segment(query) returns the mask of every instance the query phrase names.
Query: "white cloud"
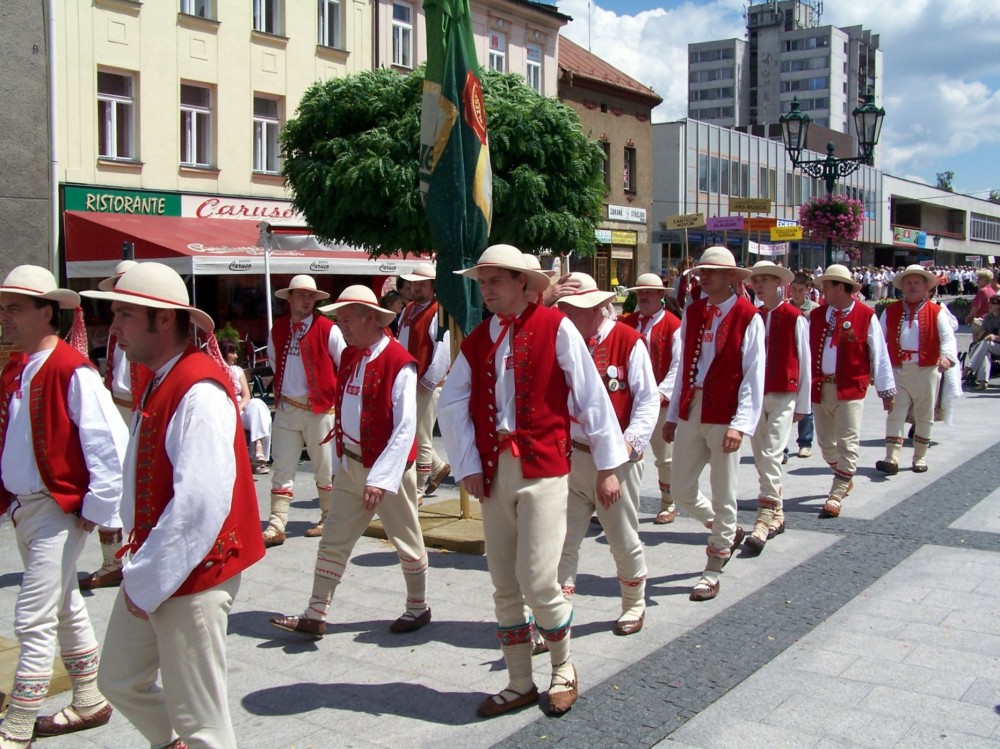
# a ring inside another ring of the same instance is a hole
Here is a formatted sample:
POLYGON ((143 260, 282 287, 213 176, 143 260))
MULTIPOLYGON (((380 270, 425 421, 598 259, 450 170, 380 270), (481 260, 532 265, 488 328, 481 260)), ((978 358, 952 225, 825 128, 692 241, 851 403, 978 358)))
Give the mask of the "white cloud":
MULTIPOLYGON (((924 174, 923 181, 933 182, 937 171, 954 170, 956 189, 973 191, 1000 184, 1000 13, 1000 2, 973 0, 873 0, 859 3, 851 0, 826 0, 821 23, 842 26, 862 25, 879 36, 883 57, 883 105, 887 111, 880 152, 882 167, 894 174, 924 174)), ((687 107, 687 43, 745 36, 744 0, 689 1, 672 7, 619 15, 600 7, 600 0, 594 0, 589 31, 587 0, 559 0, 559 9, 575 18, 562 33, 653 89, 665 100, 654 112, 654 122, 685 118, 687 107)))

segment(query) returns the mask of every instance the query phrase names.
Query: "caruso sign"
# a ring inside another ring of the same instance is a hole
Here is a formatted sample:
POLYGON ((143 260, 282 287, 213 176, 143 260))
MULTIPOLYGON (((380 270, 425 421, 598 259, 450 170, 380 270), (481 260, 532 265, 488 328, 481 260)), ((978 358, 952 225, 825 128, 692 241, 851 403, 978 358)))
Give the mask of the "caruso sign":
POLYGON ((300 212, 296 211, 290 201, 272 200, 261 200, 225 197, 212 197, 184 195, 181 200, 182 215, 186 217, 221 219, 231 219, 266 221, 273 225, 305 225, 305 219, 300 212))

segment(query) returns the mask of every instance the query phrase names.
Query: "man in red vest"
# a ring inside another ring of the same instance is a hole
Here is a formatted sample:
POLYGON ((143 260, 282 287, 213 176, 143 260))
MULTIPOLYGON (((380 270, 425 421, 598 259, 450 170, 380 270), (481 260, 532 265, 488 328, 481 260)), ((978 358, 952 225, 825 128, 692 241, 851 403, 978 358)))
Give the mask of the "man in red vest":
POLYGON ((336 447, 335 480, 329 521, 325 526, 317 554, 312 594, 302 615, 272 617, 271 622, 276 628, 322 638, 329 609, 353 548, 376 513, 399 556, 406 585, 406 611, 389 627, 392 633, 413 632, 431 621, 431 611, 426 602, 426 582, 428 561, 418 517, 415 455, 417 364, 413 357, 383 329, 392 321, 393 313, 380 308, 373 291, 365 286, 351 286, 343 291, 336 303, 320 308, 325 313, 334 313, 348 345, 341 356, 337 377, 336 420, 331 436, 336 447))
POLYGON ((953 328, 946 314, 941 314, 941 306, 929 300, 929 293, 937 284, 937 277, 918 264, 907 267, 893 279, 894 286, 902 291, 903 299, 894 301, 887 305, 880 319, 880 327, 886 340, 897 391, 895 400, 886 422, 886 458, 876 462, 876 469, 891 476, 897 473, 907 413, 912 405, 914 424, 912 469, 915 473, 927 472, 926 454, 929 448, 939 383, 943 374, 957 363, 957 346, 953 328))
POLYGON ((682 362, 675 382, 664 429, 664 440, 674 443, 673 497, 680 506, 710 529, 706 568, 690 594, 691 601, 708 601, 718 594, 722 569, 745 536, 737 521, 737 473, 743 436, 752 436, 760 418, 764 371, 764 330, 760 316, 751 302, 733 292, 751 271, 737 267, 731 251, 718 245, 705 250, 693 271, 699 277, 702 296, 685 307, 682 322, 682 362), (706 464, 710 466, 712 493, 710 508, 702 508, 696 502, 699 477, 706 464))
POLYGON ((596 470, 596 495, 603 505, 610 506, 621 496, 615 469, 628 460, 625 441, 603 382, 578 330, 559 312, 527 301, 526 289, 538 295, 550 286, 547 274, 527 267, 518 249, 507 244, 487 247, 474 267, 457 272, 478 281, 487 308, 494 313, 466 338, 445 383, 439 403, 439 421, 454 475, 469 493, 481 500, 487 559, 493 585, 499 637, 510 680, 502 691, 483 700, 477 712, 482 717, 492 717, 535 703, 539 695, 532 676, 532 620, 525 615, 525 603, 532 609, 536 624, 548 642, 552 669, 548 709, 551 715, 568 712, 578 696, 577 674, 570 658, 571 604, 563 597, 558 578, 558 566, 566 534, 567 496, 571 446, 570 421, 576 417, 589 445, 596 470))
MULTIPOLYGON (((663 440, 663 429, 679 361, 681 345, 680 332, 681 321, 676 315, 664 309, 663 302, 667 290, 659 276, 653 273, 639 275, 636 286, 628 290, 636 293, 637 306, 635 312, 619 320, 636 329, 648 348, 660 396, 660 411, 650 442, 650 446, 658 473, 660 496, 660 508, 653 524, 672 524, 676 518, 676 507, 671 494, 671 481, 673 446, 663 440)), ((696 502, 710 512, 709 501, 699 490, 696 502)))
POLYGON ((163 264, 148 262, 127 270, 111 291, 86 292, 88 296, 112 301, 112 332, 130 360, 146 366, 154 374, 136 409, 124 465, 123 527, 128 534, 124 579, 110 618, 106 638, 115 645, 101 665, 98 678, 101 690, 153 746, 236 748, 227 695, 226 639, 228 616, 238 590, 242 572, 264 556, 255 487, 230 378, 220 362, 199 351, 190 341, 190 324, 210 334, 215 325, 207 313, 190 306, 186 285, 177 273, 163 264))
POLYGON ((0 748, 28 747, 34 732, 42 736, 58 735, 107 724, 113 710, 97 687, 98 645, 78 586, 76 564, 87 537, 95 526, 118 527, 122 485, 121 468, 128 434, 97 371, 84 356, 59 338, 60 310, 79 308, 79 296, 71 290, 57 288, 53 274, 41 267, 24 265, 13 268, 0 287, 0 320, 6 340, 16 347, 0 376, 3 392, 0 408, 0 509, 11 517, 24 571, 14 609, 14 627, 20 646, 7 712, 0 726, 0 748), (51 679, 57 647, 72 683, 72 704, 53 715, 36 718, 51 679))
POLYGON ((579 283, 578 291, 559 299, 559 310, 567 316, 584 338, 610 399, 624 437, 630 460, 616 469, 622 497, 610 506, 602 503, 596 495, 596 469, 587 437, 578 423, 570 425, 574 453, 569 480, 566 537, 559 566, 559 577, 564 595, 572 598, 579 561, 579 550, 595 511, 601 524, 615 562, 622 600, 622 612, 613 629, 615 635, 624 636, 639 632, 644 625, 646 568, 643 547, 638 535, 639 495, 642 477, 642 457, 659 415, 659 395, 648 352, 641 335, 633 328, 612 319, 613 311, 609 304, 616 293, 600 291, 593 277, 583 273, 574 273, 570 276, 579 283))
POLYGON ((451 362, 449 334, 438 342, 438 303, 434 294, 435 267, 429 263, 420 263, 412 273, 400 277, 410 282, 411 301, 406 305, 400 319, 397 336, 400 343, 416 360, 418 380, 416 398, 417 417, 416 432, 418 449, 417 464, 417 490, 426 495, 433 494, 450 472, 450 466, 436 454, 433 444, 433 430, 436 419, 436 408, 440 393, 440 388, 451 362))
POLYGON ((793 425, 811 412, 811 375, 807 318, 797 309, 780 298, 778 290, 791 283, 794 277, 791 271, 768 261, 760 261, 751 268, 750 282, 761 305, 759 312, 764 321, 766 361, 765 366, 763 406, 760 420, 750 440, 759 480, 758 509, 753 530, 744 543, 749 549, 759 554, 768 540, 784 531, 784 520, 782 494, 782 457, 793 425))
POLYGON ((327 292, 317 290, 314 279, 306 274, 293 277, 288 287, 276 291, 275 296, 288 302, 289 314, 274 321, 268 342, 268 358, 274 373, 274 392, 276 407, 272 429, 272 473, 270 518, 263 534, 265 547, 270 548, 285 543, 288 509, 293 497, 294 481, 303 446, 309 454, 317 489, 321 514, 319 522, 304 532, 307 537, 320 537, 329 507, 332 485, 332 447, 322 442, 334 426, 334 403, 337 383, 335 369, 345 345, 340 330, 329 320, 314 310, 315 302, 330 298, 327 292))
POLYGON ((824 459, 833 471, 833 483, 821 513, 822 517, 838 517, 845 498, 853 488, 853 478, 856 468, 865 395, 871 381, 873 371, 876 389, 886 411, 892 411, 895 393, 895 384, 884 337, 872 309, 853 298, 860 286, 845 266, 834 263, 816 279, 824 296, 825 302, 810 314, 810 354, 813 371, 812 384, 812 399, 817 440, 824 459))

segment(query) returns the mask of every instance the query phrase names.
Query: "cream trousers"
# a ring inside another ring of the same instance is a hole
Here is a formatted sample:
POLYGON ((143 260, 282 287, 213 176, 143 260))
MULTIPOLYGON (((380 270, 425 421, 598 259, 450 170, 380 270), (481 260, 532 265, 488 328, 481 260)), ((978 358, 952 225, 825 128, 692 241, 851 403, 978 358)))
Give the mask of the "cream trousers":
POLYGON ((784 449, 789 439, 794 417, 795 393, 772 393, 764 395, 762 413, 754 434, 750 440, 759 479, 759 498, 771 499, 781 503, 782 485, 782 462, 784 449))
POLYGON ((855 474, 859 451, 860 432, 864 406, 864 399, 839 401, 835 383, 823 383, 821 402, 813 405, 816 436, 823 458, 841 477, 848 478, 855 474))

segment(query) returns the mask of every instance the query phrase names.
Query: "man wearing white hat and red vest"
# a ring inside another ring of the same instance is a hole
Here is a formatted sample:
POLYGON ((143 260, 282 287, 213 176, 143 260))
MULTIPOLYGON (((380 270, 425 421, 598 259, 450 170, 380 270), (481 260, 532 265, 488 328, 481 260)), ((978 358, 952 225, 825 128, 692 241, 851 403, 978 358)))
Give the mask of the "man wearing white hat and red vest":
POLYGON ((587 437, 578 423, 572 423, 573 457, 569 480, 566 537, 559 566, 559 577, 564 594, 570 599, 574 593, 580 548, 592 516, 596 512, 614 559, 622 598, 622 612, 613 629, 616 635, 625 636, 639 632, 644 625, 646 568, 644 551, 638 535, 638 507, 643 465, 642 457, 659 415, 659 395, 648 352, 640 334, 635 329, 613 319, 609 305, 616 293, 600 291, 593 277, 583 273, 572 273, 571 277, 579 283, 578 291, 560 298, 558 305, 584 338, 604 386, 607 390, 624 438, 629 461, 616 468, 622 499, 606 506, 596 494, 597 472, 587 437))
MULTIPOLYGON (((123 351, 119 350, 115 336, 108 336, 104 382, 126 426, 131 425, 133 407, 147 386, 152 374, 148 369, 139 364, 129 362, 123 351)), ((118 586, 122 579, 122 561, 117 554, 122 542, 121 528, 98 527, 98 533, 102 554, 102 567, 79 582, 80 588, 86 590, 118 586)), ((134 261, 126 260, 117 263, 115 275, 101 281, 98 285, 98 290, 109 291, 125 271, 138 264, 134 261)))
POLYGON ((6 339, 16 347, 0 376, 3 395, 0 408, 0 509, 11 517, 24 571, 15 605, 13 626, 20 646, 7 712, 0 726, 0 748, 29 747, 34 732, 41 736, 57 735, 106 724, 113 710, 97 687, 98 645, 78 586, 76 564, 87 537, 95 526, 118 527, 122 484, 122 465, 128 434, 96 370, 85 356, 59 338, 60 310, 79 308, 79 296, 71 290, 59 288, 48 269, 24 264, 11 270, 0 287, 0 322, 6 339), (54 715, 36 718, 49 685, 57 651, 70 677, 73 693, 71 704, 54 715))
POLYGON ((937 277, 917 264, 908 267, 893 278, 893 285, 903 293, 903 299, 888 303, 880 319, 880 327, 886 340, 897 391, 895 400, 886 422, 886 457, 876 463, 877 470, 890 475, 897 474, 907 413, 912 405, 914 422, 912 469, 915 473, 927 472, 926 455, 930 445, 938 388, 942 375, 958 362, 957 347, 953 327, 939 305, 929 299, 929 293, 937 284, 937 277))
POLYGON ((337 457, 334 463, 336 475, 329 518, 320 541, 315 569, 312 595, 303 614, 273 617, 270 621, 276 628, 322 638, 332 599, 346 569, 351 552, 376 513, 380 518, 388 538, 398 553, 406 585, 406 611, 389 628, 394 633, 412 632, 426 625, 432 617, 426 602, 426 582, 428 561, 418 517, 415 455, 417 363, 411 355, 384 330, 395 315, 379 306, 373 291, 364 286, 349 286, 334 303, 319 310, 336 315, 347 345, 341 357, 337 380, 336 421, 332 436, 337 457))
POLYGON ((834 263, 816 279, 826 301, 809 315, 810 353, 813 370, 812 397, 816 435, 823 457, 834 473, 831 489, 821 512, 822 517, 839 517, 844 500, 852 489, 857 462, 865 394, 872 380, 887 412, 892 410, 896 389, 884 336, 872 309, 853 299, 860 286, 845 266, 834 263))
POLYGON ((91 297, 112 301, 112 331, 130 360, 147 366, 154 374, 136 409, 124 465, 123 527, 128 535, 124 579, 109 620, 106 638, 115 645, 103 661, 97 678, 104 694, 153 746, 228 749, 236 747, 227 697, 226 639, 228 616, 240 584, 241 573, 264 556, 254 482, 231 383, 222 363, 199 351, 190 340, 190 324, 210 334, 215 326, 209 315, 191 306, 182 277, 166 266, 152 261, 127 270, 111 291, 84 292, 91 297))
POLYGON ((811 375, 808 324, 805 316, 791 304, 779 298, 779 289, 791 283, 795 276, 791 271, 770 261, 760 261, 751 268, 750 283, 762 305, 758 311, 764 322, 766 356, 763 403, 760 420, 750 440, 759 481, 758 508, 753 529, 744 544, 754 552, 760 554, 768 540, 784 531, 782 487, 782 457, 793 425, 811 412, 811 375))
POLYGON ((340 331, 330 320, 314 310, 315 302, 329 298, 329 294, 316 288, 315 280, 306 274, 293 277, 288 287, 276 291, 275 296, 288 302, 289 314, 279 318, 273 324, 268 342, 268 358, 274 373, 274 392, 276 407, 272 429, 272 477, 270 518, 263 534, 265 547, 279 546, 285 542, 288 509, 293 498, 294 479, 303 447, 308 451, 315 479, 321 512, 319 522, 304 532, 307 537, 321 537, 332 489, 332 447, 322 442, 334 426, 334 402, 336 394, 336 364, 345 345, 340 331))
POLYGON ((438 341, 438 303, 435 297, 434 280, 437 273, 432 263, 419 263, 412 273, 400 277, 410 282, 411 299, 402 312, 397 333, 398 342, 417 360, 418 383, 416 396, 417 420, 417 490, 427 495, 433 494, 450 472, 450 466, 436 454, 433 444, 433 430, 436 419, 436 409, 440 388, 450 364, 450 335, 438 341))
MULTIPOLYGON (((659 392, 660 410, 650 443, 657 470, 660 495, 660 509, 654 520, 654 524, 670 524, 676 519, 676 507, 671 494, 671 477, 673 446, 663 440, 663 429, 679 361, 681 345, 680 332, 681 321, 676 315, 663 308, 663 300, 667 292, 660 277, 652 272, 639 275, 636 286, 628 288, 636 293, 637 308, 635 312, 619 319, 624 323, 636 329, 648 348, 659 392)), ((697 502, 707 508, 709 500, 699 491, 697 502)))
POLYGON ((477 712, 482 717, 492 717, 535 703, 539 695, 532 676, 532 623, 523 609, 527 603, 548 644, 552 668, 548 709, 551 715, 568 712, 578 696, 578 679, 569 655, 572 606, 563 596, 557 575, 566 529, 571 417, 577 419, 592 451, 598 500, 607 507, 619 500, 620 489, 614 470, 628 460, 625 442, 607 392, 580 333, 562 314, 527 301, 526 290, 539 294, 550 285, 547 274, 527 267, 518 249, 507 244, 487 247, 474 267, 458 272, 478 281, 487 308, 495 314, 468 335, 445 383, 439 403, 439 421, 454 474, 468 492, 481 500, 488 566, 493 584, 499 638, 510 678, 507 687, 482 701, 477 712))
POLYGON ((745 536, 737 521, 737 473, 743 436, 752 436, 760 419, 765 364, 763 323, 754 306, 732 290, 750 275, 750 270, 738 268, 730 250, 717 246, 706 249, 692 271, 699 276, 702 296, 685 307, 681 328, 682 362, 675 382, 664 429, 664 440, 674 443, 673 497, 680 506, 710 529, 706 568, 690 594, 691 601, 708 601, 718 594, 722 569, 745 536), (712 495, 709 512, 696 503, 699 476, 706 465, 710 466, 712 495))

